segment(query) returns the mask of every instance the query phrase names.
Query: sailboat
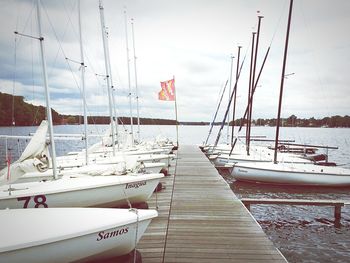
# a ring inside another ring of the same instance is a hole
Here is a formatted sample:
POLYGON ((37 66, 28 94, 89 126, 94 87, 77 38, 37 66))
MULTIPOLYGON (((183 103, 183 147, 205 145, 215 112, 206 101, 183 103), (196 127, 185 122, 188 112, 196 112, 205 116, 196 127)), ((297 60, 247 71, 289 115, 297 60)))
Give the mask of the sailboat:
POLYGON ((302 185, 331 186, 350 186, 350 170, 345 168, 329 166, 325 166, 309 164, 285 163, 281 162, 277 163, 257 163, 249 162, 247 163, 238 163, 233 166, 232 174, 235 179, 241 181, 247 181, 260 183, 277 184, 302 185))
MULTIPOLYGON (((274 151, 262 146, 258 146, 250 147, 250 155, 246 154, 244 145, 240 145, 235 152, 230 155, 229 153, 218 154, 209 156, 209 159, 214 165, 219 167, 227 165, 232 165, 236 163, 243 162, 269 162, 273 161, 274 151)), ((289 153, 282 153, 278 156, 278 160, 285 163, 313 163, 313 161, 309 159, 301 158, 303 156, 289 153)))
MULTIPOLYGON (((86 163, 102 164, 109 167, 117 168, 121 174, 125 172, 122 170, 140 170, 146 172, 160 172, 167 173, 170 156, 165 154, 159 154, 153 155, 153 153, 162 153, 165 149, 158 149, 146 150, 133 147, 134 145, 133 133, 129 134, 124 141, 123 146, 123 150, 117 152, 115 148, 116 143, 118 143, 118 150, 120 145, 120 140, 118 137, 118 131, 115 132, 115 126, 118 126, 118 122, 113 120, 112 113, 114 108, 114 116, 115 114, 115 105, 113 104, 112 95, 110 91, 113 87, 112 80, 111 67, 109 59, 109 48, 104 16, 104 9, 102 1, 99 1, 100 14, 105 61, 106 78, 109 103, 110 123, 110 129, 101 143, 97 143, 88 149, 86 141, 87 140, 86 129, 87 118, 86 120, 85 98, 84 101, 84 106, 85 146, 86 144, 85 151, 73 153, 71 153, 67 156, 63 156, 56 159, 58 168, 62 169, 81 166, 86 163), (134 155, 130 159, 128 155, 134 155), (119 165, 120 168, 115 167, 119 165)), ((80 35, 80 39, 81 53, 82 53, 82 41, 80 35)), ((82 65, 84 65, 83 60, 83 53, 81 54, 82 65)), ((96 166, 97 169, 105 169, 101 167, 96 166)), ((130 87, 130 78, 129 80, 129 89, 130 87)), ((83 86, 84 88, 84 81, 82 81, 83 86)), ((83 76, 81 80, 85 80, 83 76)))
POLYGON ((18 161, 7 167, 7 172, 2 171, 0 193, 0 209, 6 208, 73 207, 81 206, 86 207, 94 206, 104 207, 128 205, 147 201, 163 176, 163 174, 139 174, 120 176, 94 176, 78 171, 59 177, 57 170, 55 147, 47 76, 45 56, 43 43, 44 39, 41 32, 40 13, 40 0, 38 0, 37 5, 38 26, 43 73, 46 96, 47 121, 48 125, 42 124, 37 134, 28 146, 18 161), (27 172, 35 170, 41 172, 47 170, 48 160, 52 162, 53 179, 12 185, 13 182, 27 172), (48 158, 47 142, 37 141, 36 138, 47 132, 47 128, 49 132, 52 158, 48 158))
POLYGON ((274 151, 274 162, 266 163, 249 162, 245 163, 238 163, 234 164, 231 174, 237 180, 261 183, 278 184, 301 185, 337 186, 350 186, 350 170, 348 169, 332 166, 320 166, 312 164, 303 164, 279 162, 277 158, 280 120, 284 80, 288 46, 289 35, 293 4, 293 0, 290 0, 289 14, 285 45, 284 56, 281 80, 281 84, 278 111, 276 130, 276 135, 274 151))
POLYGON ((17 161, 0 171, 0 208, 56 207, 77 206, 86 206, 113 207, 146 202, 153 192, 164 174, 140 174, 136 173, 119 176, 114 166, 98 165, 86 165, 82 167, 65 170, 61 170, 56 174, 57 178, 54 178, 53 169, 49 169, 51 162, 55 160, 49 156, 48 146, 46 142, 46 135, 48 128, 48 121, 43 121, 20 157, 17 161))
POLYGON ((130 253, 133 250, 149 224, 158 214, 156 210, 119 209, 102 208, 50 208, 46 209, 12 209, 0 210, 0 230, 2 238, 0 240, 0 254, 1 262, 69 262, 81 260, 82 261, 99 261, 116 257, 130 253))
MULTIPOLYGON (((2 173, 1 182, 5 188, 1 192, 8 192, 9 196, 0 198, 2 207, 13 207, 12 201, 23 202, 23 208, 29 209, 0 209, 0 231, 2 235, 0 242, 0 257, 2 262, 49 262, 53 261, 62 262, 102 260, 127 254, 134 250, 138 242, 152 219, 158 215, 157 211, 153 210, 91 208, 48 208, 48 203, 53 201, 64 206, 91 206, 95 201, 110 204, 113 195, 118 195, 114 188, 117 177, 95 177, 95 182, 91 181, 89 177, 82 175, 83 180, 77 180, 69 178, 56 178, 54 146, 52 128, 51 115, 48 114, 52 150, 53 154, 53 164, 55 180, 47 182, 37 182, 30 184, 17 184, 15 189, 10 185, 28 171, 36 170, 43 172, 49 168, 50 159, 48 155, 47 145, 37 138, 42 136, 46 137, 48 126, 42 123, 31 141, 19 159, 13 165, 8 167, 7 173, 2 173), (34 209, 42 207, 48 209, 34 209), (30 205, 33 200, 35 205, 30 205), (85 185, 81 183, 85 180, 85 185)), ((128 189, 139 188, 149 182, 131 181, 127 180, 125 189, 121 188, 126 197, 128 189)), ((39 32, 41 36, 40 23, 40 0, 37 1, 39 32)), ((48 95, 45 62, 43 57, 46 94, 48 95)), ((52 111, 47 102, 47 111, 52 111)), ((41 50, 43 55, 43 47, 41 42, 41 50)), ((49 102, 49 95, 46 100, 49 102)))

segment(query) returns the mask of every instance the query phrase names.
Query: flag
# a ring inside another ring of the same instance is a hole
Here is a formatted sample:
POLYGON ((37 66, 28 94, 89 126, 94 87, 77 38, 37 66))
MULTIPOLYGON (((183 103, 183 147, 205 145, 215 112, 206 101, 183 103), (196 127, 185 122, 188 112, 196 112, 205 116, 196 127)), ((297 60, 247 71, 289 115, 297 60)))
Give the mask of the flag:
POLYGON ((175 101, 175 87, 174 83, 176 81, 173 79, 167 81, 161 82, 161 90, 158 94, 158 96, 159 100, 170 101, 175 101))

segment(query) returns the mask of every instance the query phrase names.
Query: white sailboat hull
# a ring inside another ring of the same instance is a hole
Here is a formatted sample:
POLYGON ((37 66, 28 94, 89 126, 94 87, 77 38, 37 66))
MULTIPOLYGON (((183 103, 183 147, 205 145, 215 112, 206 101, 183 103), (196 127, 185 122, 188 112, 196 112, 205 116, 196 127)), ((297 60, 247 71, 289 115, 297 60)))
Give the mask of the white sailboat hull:
MULTIPOLYGON (((227 164, 239 163, 248 162, 261 162, 265 163, 272 162, 273 158, 273 152, 269 151, 268 151, 264 153, 258 153, 252 152, 249 156, 245 154, 232 154, 231 156, 227 154, 223 154, 216 156, 212 158, 209 157, 209 159, 214 165, 219 167, 224 166, 227 164)), ((300 158, 300 157, 285 153, 283 154, 279 154, 278 157, 278 161, 288 163, 299 163, 303 164, 312 163, 312 161, 307 159, 300 158)))
POLYGON ((31 208, 54 207, 115 207, 128 205, 128 201, 134 204, 139 203, 146 202, 151 195, 158 184, 160 179, 165 175, 161 174, 141 174, 139 175, 113 176, 83 176, 75 178, 62 178, 57 180, 25 183, 21 183, 12 185, 11 196, 8 190, 9 186, 5 185, 0 187, 0 209, 9 208, 31 208))
POLYGON ((157 216, 156 210, 138 210, 138 223, 136 213, 125 209, 78 208, 50 208, 48 209, 26 209, 4 210, 0 211, 0 225, 2 236, 0 243, 0 254, 1 262, 5 262, 9 263, 14 262, 68 262, 80 260, 102 260, 108 258, 115 257, 127 254, 132 251, 149 224, 152 218, 157 216))
POLYGON ((234 165, 231 174, 236 180, 272 184, 297 185, 306 185, 329 186, 350 186, 350 170, 337 167, 331 167, 308 164, 294 164, 280 163, 276 164, 272 163, 255 163, 238 163, 234 165))

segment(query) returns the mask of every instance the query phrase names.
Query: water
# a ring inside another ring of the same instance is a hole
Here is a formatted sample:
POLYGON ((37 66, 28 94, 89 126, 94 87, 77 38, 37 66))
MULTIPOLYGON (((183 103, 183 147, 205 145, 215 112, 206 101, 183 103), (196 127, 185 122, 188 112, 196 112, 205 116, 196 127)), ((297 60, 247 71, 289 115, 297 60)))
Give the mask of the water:
MULTIPOLYGON (((342 216, 340 228, 334 225, 334 208, 330 207, 296 206, 272 205, 251 205, 251 212, 261 225, 265 232, 274 243, 278 247, 289 262, 348 262, 350 257, 350 206, 342 207, 342 216)), ((301 187, 287 186, 273 186, 236 182, 231 176, 223 175, 230 185, 235 194, 240 198, 271 198, 304 199, 314 200, 319 199, 350 200, 350 188, 301 187)), ((334 146, 339 146, 338 150, 329 151, 330 160, 344 165, 344 167, 350 168, 350 129, 312 128, 281 128, 281 139, 292 139, 299 143, 334 146)), ((209 128, 205 126, 179 126, 179 144, 202 144, 206 139, 209 128)), ((176 131, 175 126, 141 126, 141 138, 150 139, 160 134, 166 137, 173 138, 176 142, 176 131)), ((78 150, 84 147, 82 140, 75 141, 56 141, 57 154, 62 155, 73 150, 78 150)), ((35 131, 35 127, 23 127, 7 128, 0 128, 0 134, 26 135, 35 131)), ((55 126, 54 131, 58 133, 83 133, 83 127, 79 125, 55 126)), ((26 141, 20 140, 9 142, 13 159, 17 158, 26 145, 26 141)), ((275 129, 268 127, 253 127, 252 135, 265 135, 270 139, 274 138, 275 129)), ((95 126, 89 125, 89 133, 103 134, 109 126, 105 125, 95 126)), ((5 167, 5 145, 4 140, 0 140, 0 166, 5 167)), ((217 134, 218 127, 214 128, 210 142, 213 142, 217 134)), ((99 138, 91 138, 90 144, 97 142, 99 138)), ((226 140, 225 128, 221 137, 226 140)))

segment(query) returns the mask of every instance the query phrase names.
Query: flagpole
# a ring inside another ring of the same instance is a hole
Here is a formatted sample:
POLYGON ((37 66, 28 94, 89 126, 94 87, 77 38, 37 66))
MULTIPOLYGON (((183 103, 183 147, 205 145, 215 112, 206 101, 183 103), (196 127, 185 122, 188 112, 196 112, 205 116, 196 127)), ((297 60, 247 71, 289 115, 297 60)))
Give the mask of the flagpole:
MULTIPOLYGON (((174 88, 174 92, 175 100, 174 99, 175 104, 175 108, 176 122, 176 133, 177 143, 177 147, 179 147, 179 143, 178 138, 179 138, 178 133, 178 121, 177 106, 176 90, 176 88, 174 88)), ((173 76, 174 84, 175 87, 175 76, 173 76)))

